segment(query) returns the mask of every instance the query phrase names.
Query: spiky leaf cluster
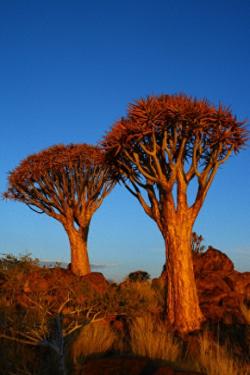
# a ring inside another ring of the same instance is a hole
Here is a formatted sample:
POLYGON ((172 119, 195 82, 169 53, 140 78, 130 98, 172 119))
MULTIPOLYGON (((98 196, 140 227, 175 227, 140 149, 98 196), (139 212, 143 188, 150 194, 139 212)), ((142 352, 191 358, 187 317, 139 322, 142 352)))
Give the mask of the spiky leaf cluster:
POLYGON ((151 153, 156 151, 158 160, 162 166, 169 163, 176 163, 181 152, 181 157, 182 161, 191 157, 195 154, 195 161, 196 167, 201 166, 205 167, 213 158, 215 162, 224 159, 229 150, 233 151, 237 153, 247 140, 247 133, 244 127, 244 122, 237 121, 236 117, 232 115, 231 111, 221 106, 217 108, 209 103, 205 100, 196 100, 184 95, 163 95, 159 96, 152 96, 137 101, 129 105, 127 116, 118 121, 104 139, 103 144, 110 158, 122 159, 127 151, 131 154, 134 152, 139 155, 141 165, 147 167, 150 162, 151 153))

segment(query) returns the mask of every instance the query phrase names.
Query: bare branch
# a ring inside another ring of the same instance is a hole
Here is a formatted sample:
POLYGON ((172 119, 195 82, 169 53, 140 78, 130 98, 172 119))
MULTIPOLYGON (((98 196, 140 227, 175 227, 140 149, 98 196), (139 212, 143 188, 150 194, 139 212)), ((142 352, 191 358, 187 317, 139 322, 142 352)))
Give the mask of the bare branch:
POLYGON ((14 337, 8 335, 2 334, 0 334, 0 338, 6 339, 12 341, 19 342, 17 343, 24 344, 34 346, 38 346, 38 344, 39 343, 35 342, 28 340, 21 339, 17 337, 14 336, 14 337))

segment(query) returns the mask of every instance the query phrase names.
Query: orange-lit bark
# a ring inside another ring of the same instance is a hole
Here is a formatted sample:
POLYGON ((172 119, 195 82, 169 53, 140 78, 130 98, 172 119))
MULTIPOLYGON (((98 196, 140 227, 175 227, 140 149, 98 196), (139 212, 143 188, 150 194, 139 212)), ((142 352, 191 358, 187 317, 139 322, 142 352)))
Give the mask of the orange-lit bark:
POLYGON ((168 323, 179 332, 183 334, 199 329, 204 318, 199 306, 199 301, 196 286, 193 268, 192 253, 192 230, 194 222, 194 216, 191 214, 192 210, 188 206, 186 196, 186 186, 182 178, 177 178, 178 184, 176 203, 174 201, 172 193, 162 194, 161 198, 162 200, 161 204, 162 209, 161 214, 156 221, 161 231, 165 242, 166 258, 166 310, 165 312, 168 323))
POLYGON ((71 269, 74 274, 81 276, 85 275, 91 272, 90 264, 89 260, 87 247, 87 243, 89 228, 89 224, 84 227, 78 230, 72 226, 66 227, 66 231, 68 235, 70 245, 71 255, 71 269))
POLYGON ((180 222, 181 218, 177 217, 177 222, 173 221, 168 223, 168 228, 165 236, 166 254, 166 268, 167 276, 166 280, 167 286, 167 299, 166 303, 167 307, 167 320, 176 330, 182 333, 185 333, 199 329, 200 325, 204 318, 200 309, 194 275, 191 249, 192 227, 188 221, 180 222))

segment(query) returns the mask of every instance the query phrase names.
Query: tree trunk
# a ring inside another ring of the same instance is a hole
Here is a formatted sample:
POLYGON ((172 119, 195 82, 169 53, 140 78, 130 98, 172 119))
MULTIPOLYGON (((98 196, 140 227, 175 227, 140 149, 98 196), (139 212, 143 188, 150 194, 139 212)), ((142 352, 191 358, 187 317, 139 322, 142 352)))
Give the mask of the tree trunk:
POLYGON ((91 272, 88 254, 87 245, 87 241, 89 228, 89 224, 86 227, 77 229, 71 226, 66 228, 67 233, 69 238, 71 253, 71 269, 74 274, 82 276, 87 274, 91 272))
POLYGON ((167 284, 167 319, 174 329, 183 334, 199 329, 201 324, 204 319, 203 315, 200 309, 196 285, 194 276, 191 245, 192 231, 192 224, 184 220, 177 220, 176 223, 168 223, 165 237, 166 253, 166 264, 167 276, 166 280, 167 284))

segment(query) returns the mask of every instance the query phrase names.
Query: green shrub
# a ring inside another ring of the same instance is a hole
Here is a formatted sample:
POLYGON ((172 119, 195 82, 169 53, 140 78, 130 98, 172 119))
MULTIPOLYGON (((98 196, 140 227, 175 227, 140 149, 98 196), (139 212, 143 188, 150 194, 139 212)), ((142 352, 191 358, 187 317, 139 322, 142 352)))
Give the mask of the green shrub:
POLYGON ((128 279, 131 281, 146 281, 150 279, 150 276, 148 272, 139 270, 137 271, 132 272, 128 275, 128 279))

